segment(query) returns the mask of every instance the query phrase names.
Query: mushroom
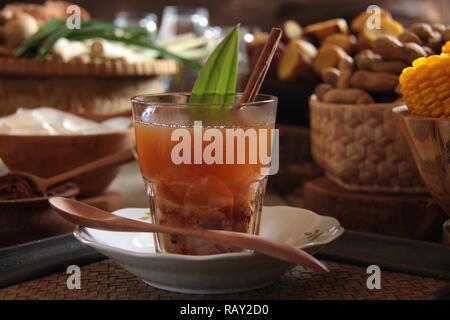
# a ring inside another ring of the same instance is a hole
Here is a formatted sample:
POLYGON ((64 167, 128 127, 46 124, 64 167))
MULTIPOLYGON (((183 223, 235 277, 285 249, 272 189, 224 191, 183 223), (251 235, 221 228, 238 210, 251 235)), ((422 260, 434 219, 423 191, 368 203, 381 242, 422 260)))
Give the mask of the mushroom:
POLYGON ((35 18, 28 14, 21 13, 15 15, 12 19, 8 20, 1 29, 1 32, 0 32, 7 47, 14 48, 21 44, 23 41, 38 31, 39 27, 37 22, 35 18))

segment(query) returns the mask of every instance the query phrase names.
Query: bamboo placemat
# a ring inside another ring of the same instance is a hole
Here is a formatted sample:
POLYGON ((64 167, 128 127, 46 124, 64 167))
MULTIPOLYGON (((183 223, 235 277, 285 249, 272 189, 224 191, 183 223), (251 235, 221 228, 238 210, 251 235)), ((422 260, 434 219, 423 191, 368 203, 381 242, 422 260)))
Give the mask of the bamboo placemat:
POLYGON ((148 286, 110 260, 106 260, 81 267, 81 290, 70 290, 66 288, 67 273, 63 272, 54 274, 31 281, 0 289, 0 300, 13 299, 342 299, 346 300, 363 299, 423 299, 433 294, 444 287, 450 285, 449 281, 441 280, 385 271, 381 272, 381 290, 368 290, 366 284, 368 275, 364 268, 353 265, 326 261, 331 270, 329 274, 316 274, 302 271, 299 267, 294 269, 269 286, 261 289, 240 293, 220 295, 201 295, 179 294, 161 290, 148 286))

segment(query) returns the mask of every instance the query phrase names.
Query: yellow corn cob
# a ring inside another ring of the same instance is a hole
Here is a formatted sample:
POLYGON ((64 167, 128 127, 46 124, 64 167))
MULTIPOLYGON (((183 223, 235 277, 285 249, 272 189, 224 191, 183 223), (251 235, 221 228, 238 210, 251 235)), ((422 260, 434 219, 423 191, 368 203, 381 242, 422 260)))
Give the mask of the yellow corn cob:
POLYGON ((414 61, 412 67, 405 68, 400 76, 400 82, 403 98, 407 105, 410 113, 422 116, 441 118, 450 118, 450 54, 442 54, 419 58, 414 61))
POLYGON ((442 53, 445 54, 450 54, 450 41, 447 41, 443 47, 442 48, 442 53))

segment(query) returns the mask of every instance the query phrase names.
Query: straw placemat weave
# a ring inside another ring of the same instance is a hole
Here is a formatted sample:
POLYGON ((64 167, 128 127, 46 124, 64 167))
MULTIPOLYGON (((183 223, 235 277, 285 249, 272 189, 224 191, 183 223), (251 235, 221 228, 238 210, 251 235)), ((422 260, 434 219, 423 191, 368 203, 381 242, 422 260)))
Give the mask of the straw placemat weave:
POLYGON ((179 294, 161 290, 148 286, 110 260, 106 260, 82 267, 81 276, 81 290, 67 290, 66 285, 67 276, 65 272, 55 274, 20 284, 0 289, 0 300, 11 299, 343 299, 347 300, 358 299, 423 299, 444 287, 450 285, 449 281, 441 280, 385 271, 381 272, 381 290, 368 290, 366 284, 368 275, 365 268, 352 265, 330 262, 326 262, 331 270, 329 274, 315 274, 302 271, 298 268, 294 269, 269 286, 261 289, 240 293, 220 295, 199 295, 179 294))

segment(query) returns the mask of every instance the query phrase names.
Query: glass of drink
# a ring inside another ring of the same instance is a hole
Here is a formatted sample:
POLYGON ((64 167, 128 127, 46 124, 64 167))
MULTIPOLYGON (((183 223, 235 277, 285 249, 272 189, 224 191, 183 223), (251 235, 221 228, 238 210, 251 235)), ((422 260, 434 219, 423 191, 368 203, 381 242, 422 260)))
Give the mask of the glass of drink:
MULTIPOLYGON (((189 103, 190 93, 170 93, 138 96, 132 99, 134 122, 139 163, 149 199, 151 216, 154 223, 179 227, 224 230, 257 234, 259 230, 260 219, 267 178, 275 158, 276 132, 274 128, 277 104, 277 98, 269 95, 258 95, 255 102, 239 105, 240 94, 228 96, 230 103, 204 104, 198 103, 194 105, 189 103)), ((239 248, 206 240, 167 234, 156 234, 157 251, 182 254, 199 255, 241 251, 239 248)))

